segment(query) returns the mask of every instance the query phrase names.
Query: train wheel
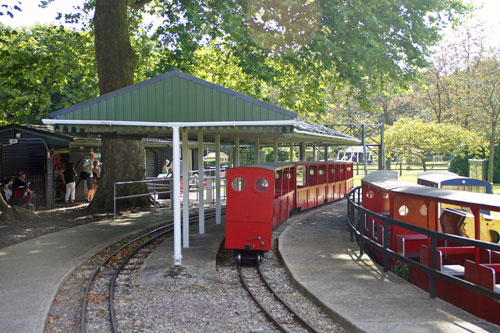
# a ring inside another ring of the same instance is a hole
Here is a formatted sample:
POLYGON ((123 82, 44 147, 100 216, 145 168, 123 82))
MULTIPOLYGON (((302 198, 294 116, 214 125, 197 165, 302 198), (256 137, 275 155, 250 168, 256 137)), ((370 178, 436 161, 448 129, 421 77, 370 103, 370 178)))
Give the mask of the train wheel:
POLYGON ((263 260, 263 254, 261 253, 260 252, 257 256, 257 263, 256 263, 257 265, 261 263, 263 260))

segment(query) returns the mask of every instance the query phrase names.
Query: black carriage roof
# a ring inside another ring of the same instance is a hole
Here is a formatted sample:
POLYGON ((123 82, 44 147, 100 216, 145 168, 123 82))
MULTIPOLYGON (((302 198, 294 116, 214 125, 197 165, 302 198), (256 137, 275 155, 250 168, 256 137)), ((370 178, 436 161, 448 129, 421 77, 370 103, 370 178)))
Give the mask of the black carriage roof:
POLYGON ((259 164, 244 165, 237 167, 240 168, 257 168, 269 170, 273 171, 279 169, 289 167, 294 167, 298 165, 314 165, 329 164, 340 163, 344 164, 349 162, 341 161, 321 161, 309 162, 299 161, 297 162, 275 162, 259 164))
POLYGON ((392 191, 392 192, 397 193, 413 195, 431 198, 443 202, 458 204, 464 206, 480 206, 484 209, 489 209, 499 211, 500 209, 500 196, 493 194, 482 193, 454 190, 450 190, 425 186, 413 183, 406 182, 395 179, 385 179, 370 181, 364 179, 363 177, 363 182, 368 183, 376 187, 392 191))
POLYGON ((468 177, 459 176, 458 174, 446 172, 441 173, 421 173, 418 175, 418 179, 428 182, 437 184, 441 184, 447 182, 460 182, 464 185, 469 185, 469 186, 473 185, 478 186, 486 186, 490 185, 488 182, 468 177))
POLYGON ((417 174, 417 178, 420 178, 424 176, 434 175, 437 174, 442 175, 459 176, 458 174, 452 172, 441 170, 429 170, 427 171, 420 172, 417 174))
POLYGON ((369 173, 364 177, 362 178, 362 182, 366 182, 370 183, 379 182, 386 180, 391 180, 398 179, 398 173, 397 171, 385 170, 381 170, 379 171, 374 171, 369 173))
POLYGON ((500 210, 500 196, 493 194, 472 192, 455 190, 449 190, 438 188, 424 186, 416 184, 412 184, 411 186, 400 186, 392 189, 393 192, 413 195, 438 199, 442 202, 460 204, 463 206, 479 206, 484 209, 500 210))
POLYGON ((269 170, 273 171, 282 168, 287 167, 291 167, 295 166, 296 162, 273 162, 271 163, 257 164, 245 165, 237 167, 238 168, 257 168, 269 170))

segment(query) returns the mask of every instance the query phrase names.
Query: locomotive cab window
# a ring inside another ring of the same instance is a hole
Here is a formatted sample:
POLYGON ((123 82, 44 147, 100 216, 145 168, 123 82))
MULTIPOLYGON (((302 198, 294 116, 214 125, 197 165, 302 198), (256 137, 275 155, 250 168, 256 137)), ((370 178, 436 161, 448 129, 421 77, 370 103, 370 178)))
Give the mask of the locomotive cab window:
POLYGON ((255 184, 255 188, 260 192, 263 192, 267 190, 269 186, 269 183, 267 179, 263 178, 259 178, 256 182, 255 184))
POLYGON ((243 178, 237 177, 238 178, 234 178, 232 182, 232 186, 233 190, 237 191, 238 192, 242 191, 245 187, 245 181, 243 178))

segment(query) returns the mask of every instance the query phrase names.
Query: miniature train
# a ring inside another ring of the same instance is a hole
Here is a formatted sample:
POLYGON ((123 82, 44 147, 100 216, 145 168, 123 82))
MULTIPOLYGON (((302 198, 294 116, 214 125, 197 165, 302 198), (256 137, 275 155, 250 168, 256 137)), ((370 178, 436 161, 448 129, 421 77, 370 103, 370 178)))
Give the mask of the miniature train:
MULTIPOLYGON (((464 281, 483 287, 496 293, 500 293, 500 246, 499 248, 500 219, 489 213, 500 215, 500 203, 499 196, 485 193, 489 190, 475 188, 476 192, 467 192, 462 190, 444 189, 437 186, 430 187, 398 180, 397 173, 389 171, 372 172, 362 179, 361 196, 362 207, 379 215, 437 232, 473 239, 481 242, 464 241, 466 245, 437 238, 436 253, 431 254, 431 240, 428 235, 393 225, 388 226, 387 247, 395 253, 431 268, 431 255, 436 258, 436 270, 464 281)), ((437 278, 437 296, 493 323, 500 324, 500 304, 498 300, 470 290, 443 278, 437 278)), ((359 229, 366 237, 383 246, 384 225, 380 218, 367 214, 360 223, 359 229)), ((410 265, 408 281, 425 290, 430 290, 430 277, 428 273, 410 265)), ((383 257, 382 251, 372 245, 367 248, 380 263, 383 257)), ((473 183, 477 186, 487 186, 461 178, 459 184, 473 183)), ((430 177, 426 176, 421 178, 439 178, 444 176, 430 177)), ((397 263, 394 259, 390 264, 397 263)))
POLYGON ((351 162, 340 162, 329 161, 325 162, 281 162, 244 166, 229 169, 227 173, 227 184, 226 227, 225 248, 234 250, 238 261, 247 260, 260 261, 264 252, 271 250, 272 230, 283 222, 293 213, 313 208, 324 203, 340 199, 353 188, 353 168, 351 162))

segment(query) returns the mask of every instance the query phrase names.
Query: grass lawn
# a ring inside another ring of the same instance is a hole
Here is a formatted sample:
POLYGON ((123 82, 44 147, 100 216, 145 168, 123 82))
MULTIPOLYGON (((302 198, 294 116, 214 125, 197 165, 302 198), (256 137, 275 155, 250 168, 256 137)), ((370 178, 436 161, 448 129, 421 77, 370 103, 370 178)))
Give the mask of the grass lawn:
MULTIPOLYGON (((393 166, 393 171, 398 171, 398 179, 406 182, 417 183, 417 174, 423 171, 423 169, 416 166, 411 166, 411 169, 403 168, 402 175, 399 175, 399 169, 395 169, 393 166)), ((361 186, 361 180, 364 176, 362 169, 359 170, 359 176, 357 173, 356 167, 354 167, 354 186, 361 186)), ((443 168, 436 169, 438 168, 432 169, 428 168, 428 170, 437 170, 448 171, 443 168)), ((375 169, 371 169, 369 168, 368 172, 375 171, 375 169)), ((498 189, 500 194, 500 184, 498 184, 498 189)))

